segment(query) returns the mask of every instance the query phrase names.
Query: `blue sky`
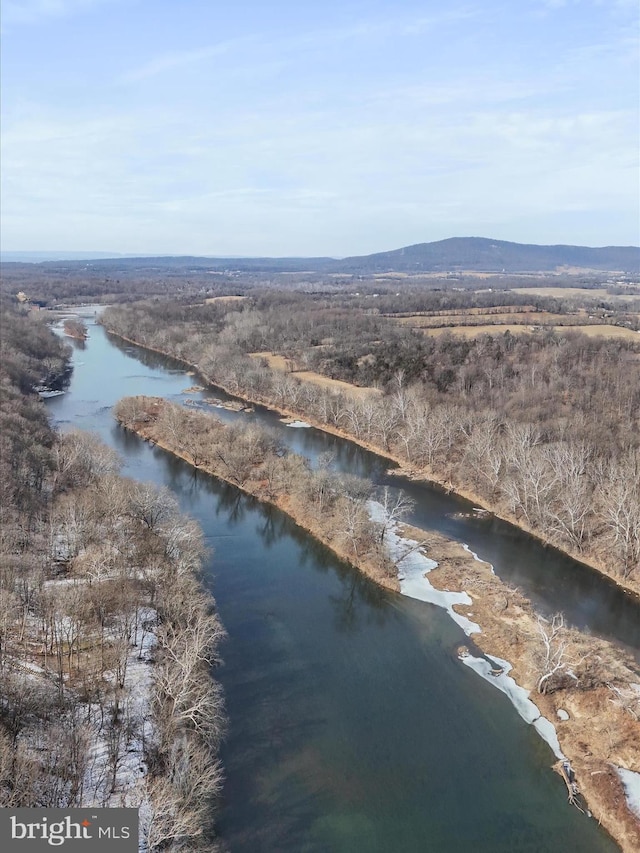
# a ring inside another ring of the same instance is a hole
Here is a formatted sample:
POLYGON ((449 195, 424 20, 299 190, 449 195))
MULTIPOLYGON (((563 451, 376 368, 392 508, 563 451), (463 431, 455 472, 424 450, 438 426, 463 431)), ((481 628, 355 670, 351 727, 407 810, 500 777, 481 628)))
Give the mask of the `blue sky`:
POLYGON ((399 0, 395 2, 266 0, 3 0, 2 133, 2 250, 58 250, 227 255, 341 255, 365 253, 454 236, 487 236, 526 243, 639 244, 639 29, 637 0, 399 0))

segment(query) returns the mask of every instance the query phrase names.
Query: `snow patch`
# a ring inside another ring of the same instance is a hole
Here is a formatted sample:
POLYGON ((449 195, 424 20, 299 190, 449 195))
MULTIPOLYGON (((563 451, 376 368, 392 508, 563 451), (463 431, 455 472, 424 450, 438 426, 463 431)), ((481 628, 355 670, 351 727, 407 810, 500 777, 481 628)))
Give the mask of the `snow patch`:
POLYGON ((623 785, 627 802, 629 808, 636 816, 640 818, 640 773, 618 767, 614 767, 623 785))
POLYGON ((493 565, 484 560, 479 557, 477 553, 470 549, 470 547, 466 543, 462 543, 463 549, 471 555, 475 561, 488 564, 490 568, 492 574, 496 574, 495 573, 493 565))
POLYGON ((479 675, 506 695, 510 700, 523 720, 534 727, 538 733, 548 744, 558 759, 562 760, 566 758, 561 750, 554 725, 547 719, 541 715, 539 710, 535 704, 529 697, 529 692, 522 687, 508 674, 513 666, 507 661, 490 655, 486 655, 487 659, 467 655, 461 658, 464 664, 472 669, 479 675), (498 674, 494 674, 497 669, 503 670, 498 674), (493 667, 490 661, 494 663, 493 667))
MULTIPOLYGON (((443 607, 451 617, 468 635, 481 632, 480 626, 453 610, 453 604, 473 604, 469 594, 437 590, 430 583, 426 575, 439 565, 420 552, 420 543, 397 535, 398 524, 392 524, 385 532, 386 546, 397 567, 401 594, 443 607)), ((475 657, 465 653, 460 658, 465 664, 507 696, 525 722, 532 725, 549 746, 559 760, 567 760, 561 750, 554 725, 540 713, 539 709, 529 697, 529 692, 518 684, 509 674, 513 666, 508 661, 489 655, 484 658, 475 657)), ((382 524, 388 524, 388 516, 382 504, 371 499, 368 503, 370 519, 382 524)), ((484 562, 465 544, 464 547, 478 562, 484 562)))
POLYGON ((152 698, 153 668, 150 663, 154 656, 157 640, 155 632, 157 613, 152 607, 138 607, 137 618, 130 634, 124 688, 120 696, 120 716, 129 723, 120 734, 121 741, 117 744, 109 740, 109 729, 102 726, 102 711, 96 703, 90 704, 89 725, 93 734, 88 766, 85 774, 83 805, 87 807, 98 804, 104 807, 135 807, 144 802, 147 769, 144 744, 154 736, 149 710, 152 698), (113 757, 114 746, 117 750, 115 785, 112 791, 113 757))
POLYGON ((294 428, 311 428, 311 424, 300 420, 295 420, 288 423, 285 422, 287 427, 294 428))
MULTIPOLYGON (((473 601, 467 593, 436 590, 425 576, 439 565, 419 551, 420 545, 417 541, 401 537, 396 533, 397 525, 385 532, 386 546, 397 567, 401 594, 427 602, 446 609, 451 618, 460 626, 467 635, 481 632, 480 626, 453 610, 454 604, 471 605, 473 601)), ((385 509, 378 501, 368 501, 369 513, 372 520, 381 523, 385 521, 385 509)))

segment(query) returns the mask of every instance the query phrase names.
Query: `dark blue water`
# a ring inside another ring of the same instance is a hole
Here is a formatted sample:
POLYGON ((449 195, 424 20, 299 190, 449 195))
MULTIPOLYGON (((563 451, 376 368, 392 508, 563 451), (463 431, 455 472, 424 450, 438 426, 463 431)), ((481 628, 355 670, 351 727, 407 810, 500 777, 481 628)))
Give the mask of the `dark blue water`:
MULTIPOLYGON (((225 663, 218 673, 226 693, 230 732, 222 753, 227 778, 219 819, 220 835, 233 853, 316 853, 399 853, 477 851, 481 853, 545 853, 570 849, 599 853, 617 848, 598 825, 567 805, 563 781, 548 769, 555 759, 546 744, 519 718, 506 698, 460 663, 454 650, 467 639, 440 609, 382 590, 346 566, 280 513, 203 474, 118 428, 109 409, 122 395, 143 393, 183 400, 182 390, 195 381, 167 362, 140 361, 138 350, 115 347, 97 327, 85 347, 76 349, 74 374, 69 393, 47 402, 60 427, 82 427, 96 432, 123 455, 125 474, 169 486, 185 511, 200 522, 211 550, 204 577, 212 587, 229 637, 223 649, 225 663)), ((285 429, 299 449, 317 455, 328 438, 312 431, 285 429)), ((342 448, 339 465, 346 467, 350 453, 361 474, 369 463, 361 451, 342 448)), ((373 459, 371 463, 383 477, 383 464, 373 459)))
MULTIPOLYGON (((283 424, 279 414, 259 406, 253 414, 236 413, 202 404, 202 408, 226 420, 254 420, 273 429, 290 448, 315 462, 321 455, 332 455, 335 469, 366 477, 381 486, 400 488, 415 500, 415 509, 406 520, 426 530, 434 530, 465 543, 483 559, 491 563, 499 576, 511 585, 519 587, 541 612, 548 615, 562 610, 569 624, 622 644, 640 661, 640 599, 627 594, 612 581, 554 548, 549 547, 510 524, 492 516, 484 517, 474 515, 472 503, 435 485, 411 481, 407 477, 389 476, 389 461, 350 442, 319 430, 290 428, 283 424)), ((110 340, 118 350, 134 357, 147 367, 156 370, 176 369, 182 375, 183 368, 180 363, 124 343, 113 335, 110 340)), ((213 391, 188 395, 195 403, 214 396, 213 391)), ((215 397, 231 399, 221 391, 215 391, 215 397)), ((198 383, 198 378, 188 377, 188 385, 198 383)), ((184 400, 186 395, 178 395, 175 399, 184 400)), ((153 394, 153 385, 146 393, 153 394)))

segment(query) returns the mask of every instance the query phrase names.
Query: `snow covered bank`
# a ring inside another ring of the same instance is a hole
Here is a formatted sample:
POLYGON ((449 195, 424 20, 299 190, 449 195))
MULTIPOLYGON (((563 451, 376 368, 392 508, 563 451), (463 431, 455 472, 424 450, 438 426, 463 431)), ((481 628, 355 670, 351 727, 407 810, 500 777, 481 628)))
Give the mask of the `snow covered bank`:
MULTIPOLYGON (((369 501, 369 516, 376 522, 389 525, 384 535, 388 550, 397 567, 401 594, 427 602, 443 608, 468 636, 474 633, 482 633, 479 625, 452 609, 455 604, 473 605, 473 601, 467 593, 439 590, 433 587, 427 576, 438 564, 421 553, 419 542, 399 536, 397 532, 398 524, 390 524, 383 505, 375 501, 369 501)), ((529 692, 518 684, 508 673, 513 667, 508 661, 488 655, 484 658, 475 657, 468 654, 460 656, 463 663, 506 695, 524 721, 532 725, 549 746, 559 760, 566 759, 560 748, 555 727, 548 719, 542 716, 537 706, 529 697, 529 692)), ((477 562, 484 562, 466 545, 462 546, 477 562)))
POLYGON ((295 420, 288 423, 284 421, 286 425, 291 428, 311 428, 311 424, 300 420, 295 420))
POLYGON ((462 548, 472 556, 474 560, 478 562, 485 563, 489 566, 492 574, 496 574, 495 573, 493 565, 482 559, 477 555, 477 553, 470 549, 470 548, 466 543, 462 543, 462 548))
POLYGON ((548 744, 558 759, 564 761, 565 757, 560 748, 555 727, 547 718, 543 717, 535 704, 529 697, 529 692, 522 687, 508 674, 513 667, 509 662, 500 658, 488 655, 489 660, 464 654, 461 658, 462 662, 502 692, 507 695, 521 717, 527 723, 533 725, 540 735, 548 744), (494 667, 489 661, 494 661, 494 667))
POLYGON ((46 399, 63 395, 65 392, 61 390, 40 390, 37 392, 41 398, 46 399))
MULTIPOLYGON (((83 805, 88 807, 97 804, 104 807, 137 807, 146 800, 147 768, 144 744, 152 738, 153 730, 150 718, 150 709, 153 699, 153 668, 150 662, 154 657, 157 641, 155 630, 158 615, 152 607, 139 607, 129 638, 123 689, 118 692, 118 717, 126 721, 126 725, 112 728, 104 726, 105 708, 93 702, 89 707, 88 725, 92 733, 90 753, 83 786, 83 805)), ((115 711, 110 702, 106 707, 107 717, 115 711)), ((107 673, 110 681, 115 683, 115 673, 107 673)))
MULTIPOLYGON (((446 609, 450 616, 464 631, 468 635, 481 632, 480 626, 453 610, 453 605, 458 604, 471 605, 473 600, 466 594, 439 590, 433 587, 426 576, 432 570, 437 567, 437 563, 420 552, 420 543, 397 535, 397 525, 393 525, 385 532, 385 541, 389 552, 397 567, 401 593, 409 597, 424 601, 446 609)), ((379 502, 369 500, 369 511, 371 519, 382 524, 386 523, 386 516, 384 508, 379 502)))
POLYGON ((634 772, 617 766, 615 769, 624 786, 625 794, 629 808, 636 816, 640 818, 640 773, 634 772))

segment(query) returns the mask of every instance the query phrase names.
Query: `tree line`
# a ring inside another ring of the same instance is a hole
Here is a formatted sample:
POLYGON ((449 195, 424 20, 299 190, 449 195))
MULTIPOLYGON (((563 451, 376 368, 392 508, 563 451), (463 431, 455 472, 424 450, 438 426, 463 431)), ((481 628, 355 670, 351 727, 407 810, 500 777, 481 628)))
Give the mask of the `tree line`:
POLYGON ((2 523, 0 530, 0 803, 1 807, 140 806, 143 850, 211 849, 213 804, 223 778, 217 754, 225 723, 221 690, 212 677, 224 633, 213 600, 198 578, 204 549, 199 526, 182 516, 170 492, 122 478, 118 456, 91 434, 75 431, 60 436, 51 429, 44 405, 28 387, 40 384, 56 370, 65 373, 67 353, 60 340, 27 317, 11 314, 10 337, 3 336, 0 414, 2 421, 2 523))
POLYGON ((226 480, 244 491, 283 509, 299 523, 344 558, 387 585, 396 585, 396 564, 386 549, 386 534, 410 508, 410 502, 402 496, 395 496, 387 489, 381 497, 385 512, 385 522, 373 521, 367 504, 373 495, 372 482, 355 476, 331 470, 331 455, 323 455, 314 468, 305 457, 288 450, 273 432, 251 423, 236 422, 228 425, 208 413, 174 404, 160 398, 139 396, 122 399, 115 407, 114 414, 119 423, 185 458, 193 466, 226 480))
POLYGON ((390 453, 411 469, 463 491, 561 548, 633 585, 640 583, 640 346, 634 342, 547 331, 520 337, 505 333, 464 339, 451 335, 423 336, 380 317, 332 309, 296 294, 288 310, 281 294, 276 309, 260 308, 251 300, 224 307, 160 303, 110 308, 104 315, 105 326, 119 334, 184 359, 226 390, 313 419, 390 453), (300 379, 292 372, 273 371, 267 363, 246 354, 268 350, 286 355, 294 365, 363 385, 376 384, 383 393, 378 398, 340 393, 300 379))
MULTIPOLYGON (((196 468, 232 483, 245 492, 278 506, 330 548, 381 583, 397 577, 399 563, 415 549, 415 542, 392 558, 388 547, 389 535, 412 509, 412 500, 388 488, 376 495, 370 481, 331 469, 331 455, 322 455, 313 468, 307 459, 284 447, 275 433, 256 424, 239 421, 225 423, 213 415, 155 397, 138 396, 121 399, 113 411, 120 425, 180 456, 196 468), (381 511, 373 513, 370 500, 378 499, 381 511)), ((636 676, 634 663, 607 641, 585 636, 566 625, 561 613, 549 619, 536 614, 530 602, 517 590, 486 574, 486 564, 472 560, 463 583, 470 583, 475 597, 485 605, 489 647, 503 613, 518 614, 520 639, 526 635, 537 692, 547 695, 568 690, 589 691, 604 688, 612 693, 611 702, 637 722, 640 711, 640 699, 630 686, 636 676)), ((626 737, 636 739, 638 732, 621 714, 626 737)), ((496 634, 504 633, 504 625, 496 634)))

